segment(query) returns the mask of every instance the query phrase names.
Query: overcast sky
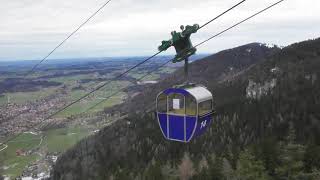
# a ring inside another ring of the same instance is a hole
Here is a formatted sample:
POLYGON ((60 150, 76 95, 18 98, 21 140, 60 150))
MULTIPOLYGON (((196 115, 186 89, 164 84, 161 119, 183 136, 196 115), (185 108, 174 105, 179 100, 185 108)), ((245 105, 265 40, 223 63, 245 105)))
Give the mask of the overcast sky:
MULTIPOLYGON (((170 31, 179 29, 180 24, 202 24, 238 2, 240 0, 113 0, 101 12, 76 34, 71 38, 50 57, 51 59, 66 58, 104 57, 119 56, 138 56, 151 55, 157 51, 157 47, 163 39, 170 39, 170 31)), ((107 0, 0 0, 0 60, 26 60, 31 59, 35 60, 43 58, 48 53, 103 4, 107 0)), ((283 46, 308 39, 320 37, 320 0, 286 0, 277 6, 232 30, 214 39, 198 48, 198 53, 214 53, 221 50, 252 42, 261 42, 283 46)), ((277 1, 275 0, 249 0, 226 15, 202 29, 196 34, 192 36, 192 40, 195 44, 247 17, 254 13, 277 1)), ((173 48, 166 53, 174 53, 173 48)))

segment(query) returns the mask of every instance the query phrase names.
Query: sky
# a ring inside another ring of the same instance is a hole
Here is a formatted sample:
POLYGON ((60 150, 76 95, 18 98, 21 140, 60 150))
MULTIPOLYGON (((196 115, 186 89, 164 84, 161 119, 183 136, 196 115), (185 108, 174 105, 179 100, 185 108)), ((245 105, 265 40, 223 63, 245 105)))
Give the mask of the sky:
MULTIPOLYGON (((201 25, 215 16, 239 2, 241 0, 112 0, 109 4, 53 54, 48 59, 134 56, 147 56, 156 53, 161 41, 170 39, 170 31, 179 30, 180 25, 197 24, 201 25)), ((45 56, 102 5, 107 1, 105 0, 0 0, 0 61, 23 60, 40 60, 45 56)), ((215 53, 222 50, 253 42, 259 42, 284 46, 301 41, 320 37, 320 0, 285 0, 284 2, 249 21, 198 47, 198 53, 215 53)), ((277 1, 275 0, 248 0, 241 5, 227 14, 205 27, 192 36, 192 43, 196 44, 277 1)), ((174 54, 174 49, 172 48, 163 54, 174 54)))

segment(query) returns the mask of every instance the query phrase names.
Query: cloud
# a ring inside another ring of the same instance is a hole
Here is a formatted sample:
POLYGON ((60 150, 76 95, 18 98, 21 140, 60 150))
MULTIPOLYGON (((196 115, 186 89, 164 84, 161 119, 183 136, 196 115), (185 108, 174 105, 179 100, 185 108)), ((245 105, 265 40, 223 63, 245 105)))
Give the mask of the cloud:
MULTIPOLYGON (((192 24, 197 23, 202 24, 238 2, 237 0, 160 0, 113 0, 101 12, 51 56, 51 58, 97 57, 102 56, 125 56, 150 55, 156 52, 161 40, 170 38, 170 30, 179 29, 180 24, 192 24)), ((43 0, 39 1, 31 0, 14 0, 10 1, 0 0, 0 20, 0 60, 31 59, 40 59, 48 53, 105 2, 105 0, 54 0, 43 0)), ((198 53, 212 53, 227 48, 252 42, 262 42, 286 45, 299 41, 320 36, 320 26, 316 25, 320 23, 320 13, 318 9, 320 2, 315 0, 287 0, 279 5, 200 47, 198 53)), ((237 8, 206 27, 191 37, 194 44, 228 27, 276 1, 272 0, 248 0, 237 8)), ((172 49, 167 53, 173 53, 172 49)))

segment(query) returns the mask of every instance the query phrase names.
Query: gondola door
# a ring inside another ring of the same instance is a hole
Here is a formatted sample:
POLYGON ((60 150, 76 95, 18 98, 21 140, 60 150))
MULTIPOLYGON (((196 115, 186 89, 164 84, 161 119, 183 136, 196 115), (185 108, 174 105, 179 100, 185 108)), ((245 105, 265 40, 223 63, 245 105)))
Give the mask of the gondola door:
POLYGON ((168 113, 167 111, 168 127, 168 135, 169 139, 177 141, 186 141, 186 118, 185 113, 186 109, 185 102, 185 97, 181 94, 175 93, 168 96, 167 97, 167 107, 168 113))

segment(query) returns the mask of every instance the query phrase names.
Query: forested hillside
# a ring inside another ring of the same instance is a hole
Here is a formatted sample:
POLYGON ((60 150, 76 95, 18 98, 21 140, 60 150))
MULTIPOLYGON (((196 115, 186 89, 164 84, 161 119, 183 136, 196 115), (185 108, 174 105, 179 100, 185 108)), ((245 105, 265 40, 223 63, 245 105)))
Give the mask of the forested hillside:
POLYGON ((130 99, 130 103, 112 109, 112 111, 130 112, 129 117, 101 130, 97 135, 89 137, 79 143, 60 157, 52 173, 52 179, 183 179, 253 179, 320 179, 320 76, 320 38, 295 44, 282 49, 274 48, 270 49, 259 44, 253 44, 225 51, 196 62, 191 65, 191 81, 206 85, 214 94, 216 109, 214 120, 209 130, 202 136, 187 144, 168 142, 163 138, 153 113, 143 112, 154 103, 155 94, 165 88, 182 81, 182 69, 158 84, 149 87, 137 97, 130 99))

